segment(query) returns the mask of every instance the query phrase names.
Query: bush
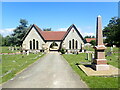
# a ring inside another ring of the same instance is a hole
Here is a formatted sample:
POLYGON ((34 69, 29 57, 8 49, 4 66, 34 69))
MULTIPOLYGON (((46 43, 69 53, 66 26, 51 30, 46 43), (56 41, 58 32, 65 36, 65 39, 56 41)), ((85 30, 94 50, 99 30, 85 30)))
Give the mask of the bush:
POLYGON ((65 54, 65 50, 63 48, 59 51, 63 54, 65 54))

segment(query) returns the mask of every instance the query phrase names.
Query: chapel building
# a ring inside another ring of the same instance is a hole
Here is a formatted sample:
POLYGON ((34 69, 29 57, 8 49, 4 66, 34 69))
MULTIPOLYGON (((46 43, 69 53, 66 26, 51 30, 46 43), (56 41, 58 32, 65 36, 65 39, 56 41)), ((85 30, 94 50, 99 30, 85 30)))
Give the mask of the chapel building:
POLYGON ((42 31, 37 25, 33 24, 27 32, 25 36, 23 37, 22 42, 22 46, 23 50, 35 51, 35 50, 39 51, 46 50, 50 51, 55 50, 53 51, 58 51, 63 48, 67 51, 69 52, 74 51, 78 51, 76 52, 82 51, 82 47, 84 46, 84 40, 82 36, 74 24, 73 24, 65 31, 42 31))

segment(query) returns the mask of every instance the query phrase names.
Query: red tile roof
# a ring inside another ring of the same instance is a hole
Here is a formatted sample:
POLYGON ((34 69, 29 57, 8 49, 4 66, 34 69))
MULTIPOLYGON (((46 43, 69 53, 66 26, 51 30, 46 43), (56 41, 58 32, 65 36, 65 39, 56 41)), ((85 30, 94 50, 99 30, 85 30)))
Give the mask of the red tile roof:
POLYGON ((92 40, 96 40, 96 38, 86 38, 86 40, 88 43, 92 40))
MULTIPOLYGON (((33 24, 30 28, 26 34, 23 38, 22 41, 23 41, 33 27, 34 27, 41 37, 45 40, 63 40, 67 35, 73 26, 76 30, 77 30, 77 29, 73 23, 71 26, 66 30, 68 31, 42 31, 37 25, 33 24)), ((77 31, 80 36, 82 38, 83 40, 83 38, 79 32, 77 31)))
POLYGON ((67 31, 42 31, 40 32, 44 39, 47 40, 62 40, 66 32, 67 31))

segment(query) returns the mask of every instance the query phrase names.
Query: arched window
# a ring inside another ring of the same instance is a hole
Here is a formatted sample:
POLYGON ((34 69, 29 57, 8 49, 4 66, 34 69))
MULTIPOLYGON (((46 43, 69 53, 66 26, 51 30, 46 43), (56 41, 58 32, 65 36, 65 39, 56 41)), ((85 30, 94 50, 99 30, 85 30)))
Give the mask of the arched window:
POLYGON ((78 49, 78 43, 76 39, 76 49, 78 49))
POLYGON ((30 49, 32 49, 32 41, 30 41, 30 49))
POLYGON ((36 41, 36 49, 39 49, 39 43, 40 42, 36 41))
POLYGON ((72 39, 72 49, 74 49, 74 39, 72 39))
POLYGON ((33 49, 35 49, 35 39, 33 39, 33 49))
POLYGON ((71 49, 71 41, 69 41, 69 49, 71 49))

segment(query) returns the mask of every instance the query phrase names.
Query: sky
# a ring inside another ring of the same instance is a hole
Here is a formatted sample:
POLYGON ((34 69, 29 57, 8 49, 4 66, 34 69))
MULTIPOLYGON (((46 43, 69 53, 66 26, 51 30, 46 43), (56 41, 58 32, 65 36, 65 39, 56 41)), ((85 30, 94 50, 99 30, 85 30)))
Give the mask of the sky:
POLYGON ((118 2, 2 2, 2 28, 0 29, 0 33, 4 36, 11 34, 14 28, 16 28, 19 24, 19 20, 21 19, 25 19, 28 21, 29 25, 31 24, 35 24, 41 28, 41 29, 46 28, 52 28, 52 31, 65 31, 70 25, 75 24, 78 29, 83 36, 90 35, 95 35, 96 29, 96 19, 98 15, 100 15, 102 16, 102 20, 103 28, 108 24, 110 19, 115 16, 118 16, 118 2))

